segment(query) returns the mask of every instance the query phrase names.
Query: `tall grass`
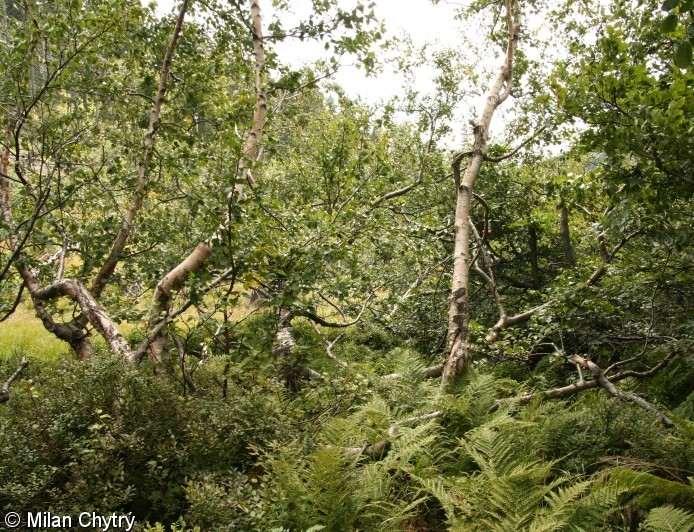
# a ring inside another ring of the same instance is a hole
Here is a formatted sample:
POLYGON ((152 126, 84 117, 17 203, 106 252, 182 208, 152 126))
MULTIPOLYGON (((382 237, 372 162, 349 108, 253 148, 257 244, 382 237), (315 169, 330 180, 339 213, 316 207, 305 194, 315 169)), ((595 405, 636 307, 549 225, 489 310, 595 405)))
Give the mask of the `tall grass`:
POLYGON ((11 317, 0 323, 0 361, 9 358, 16 358, 18 354, 35 359, 54 360, 69 353, 69 346, 64 342, 58 339, 44 328, 39 319, 35 317, 33 309, 25 305, 20 305, 11 317))

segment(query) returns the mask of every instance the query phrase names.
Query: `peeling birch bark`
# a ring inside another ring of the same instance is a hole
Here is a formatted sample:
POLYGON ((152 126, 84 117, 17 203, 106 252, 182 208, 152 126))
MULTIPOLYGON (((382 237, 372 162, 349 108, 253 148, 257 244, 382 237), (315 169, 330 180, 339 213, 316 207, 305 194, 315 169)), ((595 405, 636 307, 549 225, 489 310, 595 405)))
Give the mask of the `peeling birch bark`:
POLYGON ((446 344, 446 357, 442 374, 442 387, 447 388, 451 386, 459 373, 469 367, 472 361, 472 357, 469 333, 469 288, 470 252, 470 231, 469 218, 474 185, 486 156, 489 128, 495 111, 510 95, 513 85, 513 61, 520 33, 520 15, 514 13, 512 0, 506 0, 505 4, 508 21, 508 41, 504 63, 487 97, 487 101, 478 123, 473 125, 474 145, 462 179, 460 173, 461 155, 454 159, 453 168, 457 188, 456 192, 457 198, 455 217, 455 237, 453 261, 453 274, 448 316, 448 330, 446 344))

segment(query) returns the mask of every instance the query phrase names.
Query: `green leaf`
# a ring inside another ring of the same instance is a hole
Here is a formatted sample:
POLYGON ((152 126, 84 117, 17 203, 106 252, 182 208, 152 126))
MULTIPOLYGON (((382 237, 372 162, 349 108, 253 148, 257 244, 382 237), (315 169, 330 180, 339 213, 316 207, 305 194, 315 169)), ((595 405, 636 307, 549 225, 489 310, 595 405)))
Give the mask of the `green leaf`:
POLYGON ((662 6, 662 10, 665 11, 669 11, 673 9, 679 5, 680 1, 681 0, 665 0, 665 1, 662 6))
POLYGON ((687 68, 691 66, 692 62, 692 44, 687 41, 680 43, 675 53, 674 62, 678 67, 683 68, 687 68))
POLYGON ((667 33, 673 32, 676 29, 678 21, 678 16, 675 14, 669 14, 661 23, 660 28, 662 32, 667 33))

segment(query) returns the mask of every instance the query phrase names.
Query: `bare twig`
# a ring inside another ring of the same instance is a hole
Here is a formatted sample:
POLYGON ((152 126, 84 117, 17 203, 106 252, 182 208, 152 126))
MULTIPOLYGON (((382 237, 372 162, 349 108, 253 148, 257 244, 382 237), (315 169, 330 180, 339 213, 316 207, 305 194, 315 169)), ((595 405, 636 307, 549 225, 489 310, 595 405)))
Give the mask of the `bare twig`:
POLYGON ((499 162, 503 160, 507 159, 513 156, 525 146, 531 142, 543 131, 547 128, 546 124, 539 128, 530 136, 526 139, 522 141, 519 145, 510 151, 502 155, 498 156, 491 156, 484 154, 485 161, 494 162, 499 162))
POLYGON ((185 362, 185 350, 183 345, 179 338, 177 334, 173 334, 173 339, 178 351, 179 361, 180 368, 182 373, 184 382, 183 384, 184 394, 185 397, 186 393, 186 389, 189 389, 191 393, 196 393, 197 388, 191 376, 186 367, 185 362))

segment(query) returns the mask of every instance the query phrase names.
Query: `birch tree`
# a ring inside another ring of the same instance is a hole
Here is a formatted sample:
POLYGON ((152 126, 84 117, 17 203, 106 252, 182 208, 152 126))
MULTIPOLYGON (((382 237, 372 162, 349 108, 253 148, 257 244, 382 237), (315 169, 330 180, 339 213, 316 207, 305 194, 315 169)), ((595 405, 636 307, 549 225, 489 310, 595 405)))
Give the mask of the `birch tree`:
POLYGON ((506 0, 505 9, 507 24, 507 42, 504 62, 487 96, 486 102, 478 121, 473 124, 473 149, 468 152, 456 154, 452 164, 456 188, 455 232, 452 283, 448 315, 448 327, 445 350, 446 356, 442 374, 442 386, 447 387, 453 383, 457 374, 470 366, 472 359, 469 325, 470 317, 469 299, 470 277, 470 269, 472 265, 470 219, 471 206, 474 196, 474 187, 483 163, 487 160, 487 144, 490 126, 495 112, 510 95, 513 88, 513 65, 521 29, 521 13, 519 4, 511 0, 506 0), (467 157, 467 165, 461 174, 461 165, 467 157))

